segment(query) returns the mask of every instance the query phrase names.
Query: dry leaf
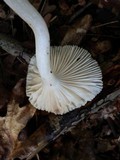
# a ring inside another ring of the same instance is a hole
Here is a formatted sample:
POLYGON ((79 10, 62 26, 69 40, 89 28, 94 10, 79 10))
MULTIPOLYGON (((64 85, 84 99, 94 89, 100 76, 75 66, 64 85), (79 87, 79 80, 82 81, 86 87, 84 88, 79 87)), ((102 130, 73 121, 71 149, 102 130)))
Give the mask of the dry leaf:
POLYGON ((7 106, 7 113, 5 117, 0 118, 0 155, 1 160, 3 159, 8 160, 12 159, 12 153, 14 149, 16 144, 18 141, 18 135, 20 132, 26 125, 29 120, 34 114, 36 110, 35 108, 30 105, 32 104, 28 104, 20 108, 19 105, 18 101, 21 96, 23 96, 23 89, 22 84, 24 80, 20 80, 14 88, 13 91, 13 95, 12 93, 11 99, 7 106))
POLYGON ((4 6, 0 5, 0 18, 6 19, 4 18, 6 18, 6 14, 4 10, 3 11, 3 7, 4 6))
POLYGON ((70 26, 63 39, 61 43, 61 45, 67 45, 65 44, 70 45, 79 45, 83 38, 86 34, 88 30, 90 27, 92 20, 92 19, 91 15, 87 15, 85 16, 81 19, 82 20, 76 22, 76 23, 71 26, 70 26))

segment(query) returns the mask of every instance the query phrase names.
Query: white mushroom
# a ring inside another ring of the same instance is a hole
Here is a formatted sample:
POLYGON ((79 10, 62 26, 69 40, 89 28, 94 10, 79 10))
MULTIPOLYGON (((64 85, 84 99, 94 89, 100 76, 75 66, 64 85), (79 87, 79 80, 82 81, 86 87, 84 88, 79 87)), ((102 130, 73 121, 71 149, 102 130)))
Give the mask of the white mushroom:
POLYGON ((91 101, 102 89, 102 76, 100 68, 95 60, 91 56, 89 52, 83 49, 76 46, 50 47, 50 42, 49 33, 46 25, 44 20, 34 7, 30 4, 28 0, 3 0, 31 27, 35 35, 36 45, 36 55, 31 59, 28 70, 27 81, 26 92, 32 105, 37 108, 43 110, 57 114, 63 114, 68 112, 74 109, 86 105, 87 101, 91 101))

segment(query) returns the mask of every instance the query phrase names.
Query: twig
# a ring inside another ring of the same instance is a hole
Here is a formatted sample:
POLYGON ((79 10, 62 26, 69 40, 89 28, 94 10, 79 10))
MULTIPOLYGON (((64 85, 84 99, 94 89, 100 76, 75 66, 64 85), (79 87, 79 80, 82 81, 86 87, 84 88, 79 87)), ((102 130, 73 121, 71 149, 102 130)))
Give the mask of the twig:
POLYGON ((28 64, 30 60, 30 58, 33 56, 31 55, 24 51, 26 50, 21 46, 23 45, 18 44, 20 43, 10 37, 8 37, 8 36, 4 34, 0 34, 0 47, 8 53, 12 55, 17 57, 21 56, 28 64))
POLYGON ((68 23, 69 24, 73 22, 76 17, 77 19, 77 17, 81 15, 79 14, 81 14, 94 3, 91 2, 86 5, 84 6, 86 7, 84 7, 75 13, 70 19, 68 23))
POLYGON ((117 23, 119 23, 119 21, 115 20, 117 21, 113 21, 102 24, 91 27, 91 30, 102 27, 112 24, 117 23))

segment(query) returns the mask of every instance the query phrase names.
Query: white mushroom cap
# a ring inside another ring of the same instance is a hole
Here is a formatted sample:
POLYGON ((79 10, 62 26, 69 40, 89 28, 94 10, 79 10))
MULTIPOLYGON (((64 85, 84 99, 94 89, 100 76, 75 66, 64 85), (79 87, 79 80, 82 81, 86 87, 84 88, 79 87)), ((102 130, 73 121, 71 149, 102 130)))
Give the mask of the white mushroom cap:
POLYGON ((87 102, 92 100, 102 89, 103 84, 102 81, 102 76, 100 68, 97 63, 91 56, 89 52, 84 49, 80 48, 76 46, 63 46, 59 47, 51 47, 50 56, 50 60, 51 70, 53 77, 54 78, 50 79, 50 83, 47 83, 40 75, 36 65, 36 56, 32 57, 31 61, 29 65, 27 79, 27 86, 26 91, 30 101, 32 105, 38 109, 43 110, 57 114, 63 114, 68 112, 76 108, 78 108, 86 104, 87 102))
POLYGON ((50 50, 50 39, 48 29, 43 18, 31 4, 28 0, 3 0, 30 26, 33 31, 35 35, 36 49, 36 57, 32 57, 28 70, 27 81, 26 92, 29 99, 33 106, 39 109, 49 111, 47 112, 52 112, 56 114, 63 114, 74 109, 84 105, 89 101, 90 101, 101 91, 102 87, 102 76, 101 71, 96 61, 92 59, 91 55, 87 51, 76 46, 52 47, 50 50))

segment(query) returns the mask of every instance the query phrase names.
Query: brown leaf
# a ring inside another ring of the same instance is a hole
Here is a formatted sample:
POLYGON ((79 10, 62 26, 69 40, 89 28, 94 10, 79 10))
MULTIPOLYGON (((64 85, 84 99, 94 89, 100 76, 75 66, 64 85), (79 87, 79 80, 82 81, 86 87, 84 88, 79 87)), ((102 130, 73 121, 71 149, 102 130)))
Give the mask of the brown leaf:
POLYGON ((4 18, 6 18, 6 14, 4 10, 3 11, 3 7, 4 6, 0 5, 0 18, 6 19, 4 18))
POLYGON ((78 2, 80 6, 84 6, 86 4, 86 0, 78 0, 78 2))
POLYGON ((18 140, 18 135, 20 132, 26 125, 29 120, 34 114, 36 110, 31 104, 28 104, 20 108, 19 105, 19 103, 17 102, 20 97, 23 96, 23 88, 24 90, 23 86, 22 88, 23 80, 20 80, 14 88, 13 91, 13 95, 12 93, 11 99, 7 106, 7 113, 5 117, 1 118, 0 119, 0 151, 1 159, 10 160, 11 155, 18 140))
POLYGON ((103 54, 111 50, 112 46, 111 42, 108 40, 105 40, 101 41, 93 42, 91 45, 91 53, 95 56, 96 55, 103 54))
POLYGON ((89 29, 90 25, 91 25, 92 19, 91 15, 87 15, 85 16, 81 19, 82 20, 76 22, 74 25, 70 26, 63 39, 61 43, 61 45, 67 45, 65 44, 70 45, 79 45, 83 38, 86 34, 88 29, 89 29))

